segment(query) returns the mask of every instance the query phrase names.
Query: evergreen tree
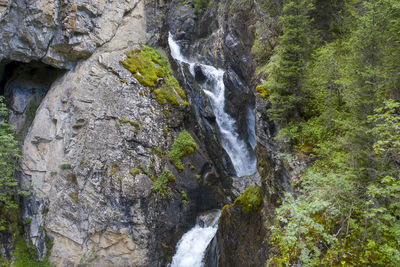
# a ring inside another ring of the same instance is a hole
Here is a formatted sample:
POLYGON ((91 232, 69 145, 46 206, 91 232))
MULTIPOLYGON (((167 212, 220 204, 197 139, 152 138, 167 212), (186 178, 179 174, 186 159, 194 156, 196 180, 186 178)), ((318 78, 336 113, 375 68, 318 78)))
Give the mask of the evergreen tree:
POLYGON ((299 88, 307 116, 303 115, 302 120, 292 122, 280 131, 295 140, 294 152, 309 153, 310 166, 300 176, 296 184, 296 195, 288 195, 280 208, 276 209, 276 223, 271 229, 272 236, 271 243, 280 251, 270 258, 270 262, 283 265, 326 266, 331 265, 400 266, 399 246, 400 242, 400 157, 400 106, 398 102, 400 91, 400 54, 400 3, 396 0, 366 0, 361 3, 355 2, 350 13, 347 9, 346 14, 353 13, 353 24, 348 26, 352 31, 341 36, 336 40, 317 49, 311 58, 305 58, 307 64, 299 88))
POLYGON ((14 177, 16 166, 16 160, 19 156, 19 152, 18 143, 14 135, 12 127, 7 121, 8 110, 3 102, 4 97, 0 97, 0 231, 12 232, 14 229, 18 221, 19 211, 18 206, 15 199, 21 191, 17 190, 18 183, 14 177))
POLYGON ((313 7, 311 0, 288 0, 283 7, 283 15, 281 20, 283 33, 280 39, 280 43, 277 49, 277 55, 272 58, 268 69, 269 73, 269 78, 266 84, 264 85, 269 93, 272 107, 269 111, 271 118, 282 123, 283 126, 287 125, 294 118, 298 119, 301 111, 302 94, 300 86, 307 54, 310 50, 309 33, 309 27, 310 19, 308 14, 313 7))

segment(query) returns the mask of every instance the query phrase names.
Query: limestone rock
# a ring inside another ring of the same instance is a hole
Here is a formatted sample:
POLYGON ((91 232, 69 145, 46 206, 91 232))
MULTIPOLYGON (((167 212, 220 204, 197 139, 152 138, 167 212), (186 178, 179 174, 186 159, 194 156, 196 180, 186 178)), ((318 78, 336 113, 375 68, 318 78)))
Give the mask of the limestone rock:
MULTIPOLYGON (((193 160, 192 168, 186 167, 183 173, 178 172, 159 151, 167 151, 181 130, 188 110, 184 108, 168 108, 169 115, 165 117, 165 107, 159 105, 150 89, 142 86, 120 63, 129 49, 137 48, 148 40, 146 16, 147 8, 144 1, 106 2, 99 1, 92 4, 84 3, 77 4, 77 16, 75 28, 81 34, 71 51, 61 38, 57 37, 51 42, 61 42, 56 46, 51 45, 43 61, 48 62, 52 50, 58 55, 68 51, 69 58, 66 62, 73 62, 83 54, 88 58, 77 63, 75 67, 54 82, 38 109, 34 120, 24 142, 22 165, 22 182, 30 184, 35 193, 24 199, 24 218, 30 218, 31 222, 27 227, 28 237, 37 248, 42 258, 46 253, 45 239, 47 235, 54 243, 50 255, 50 261, 56 266, 76 266, 80 264, 90 264, 104 266, 162 266, 173 249, 178 237, 194 219, 200 187, 195 177, 196 173, 207 169, 208 159, 201 147, 191 156, 184 161, 185 166, 193 160), (170 196, 165 199, 152 191, 153 181, 165 168, 170 169, 176 177, 176 182, 170 185, 170 196), (95 40, 96 49, 79 45, 84 43, 90 46, 90 40, 95 40), (181 191, 187 192, 187 201, 185 205, 181 191)), ((31 58, 26 51, 23 55, 28 62, 31 58)), ((16 107, 23 106, 21 100, 16 107)), ((45 8, 52 8, 51 3, 45 8)), ((9 59, 16 60, 8 54, 9 59)))
POLYGON ((78 60, 87 58, 95 52, 97 48, 104 45, 112 39, 120 26, 124 25, 124 20, 136 6, 140 0, 114 1, 104 1, 104 0, 88 2, 84 0, 72 1, 38 0, 28 2, 21 0, 12 1, 2 0, 0 7, 0 47, 0 63, 4 60, 11 61, 29 62, 33 60, 42 61, 47 64, 60 68, 72 68, 78 60))

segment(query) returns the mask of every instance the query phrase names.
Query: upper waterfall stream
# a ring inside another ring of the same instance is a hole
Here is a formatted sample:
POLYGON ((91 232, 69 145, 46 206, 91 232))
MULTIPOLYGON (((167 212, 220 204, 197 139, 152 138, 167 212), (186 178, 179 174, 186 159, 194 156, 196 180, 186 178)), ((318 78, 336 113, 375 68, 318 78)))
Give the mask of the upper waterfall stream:
MULTIPOLYGON (((187 63, 193 77, 195 77, 195 67, 200 67, 205 79, 206 80, 199 85, 208 97, 215 115, 220 134, 219 138, 222 146, 227 153, 231 160, 237 176, 239 177, 251 175, 257 171, 256 164, 256 159, 254 155, 250 153, 250 149, 254 149, 256 139, 254 131, 254 113, 250 107, 247 113, 246 117, 248 124, 249 143, 251 148, 239 136, 235 120, 224 110, 225 104, 225 90, 224 77, 225 71, 212 66, 194 62, 184 57, 181 52, 179 45, 176 42, 170 33, 168 39, 172 57, 179 63, 187 63)), ((217 232, 219 213, 207 215, 212 217, 212 223, 207 223, 199 224, 200 216, 197 223, 191 230, 184 234, 178 243, 176 253, 172 260, 171 267, 200 267, 204 265, 203 260, 208 245, 217 232)))
MULTIPOLYGON (((212 66, 198 63, 185 58, 181 53, 179 45, 176 43, 171 34, 169 34, 169 44, 172 56, 175 60, 189 64, 192 75, 195 76, 194 70, 195 66, 201 67, 202 71, 206 78, 205 82, 199 85, 207 95, 209 97, 213 111, 215 115, 217 124, 220 132, 220 141, 222 146, 229 156, 233 165, 237 176, 240 177, 250 175, 257 171, 256 164, 256 160, 255 156, 251 154, 245 141, 240 138, 237 129, 235 120, 224 110, 225 104, 225 85, 223 79, 225 71, 212 66)), ((253 127, 250 131, 250 142, 253 143, 255 139, 254 128, 254 113, 250 110, 247 115, 248 121, 250 121, 249 125, 253 127)))

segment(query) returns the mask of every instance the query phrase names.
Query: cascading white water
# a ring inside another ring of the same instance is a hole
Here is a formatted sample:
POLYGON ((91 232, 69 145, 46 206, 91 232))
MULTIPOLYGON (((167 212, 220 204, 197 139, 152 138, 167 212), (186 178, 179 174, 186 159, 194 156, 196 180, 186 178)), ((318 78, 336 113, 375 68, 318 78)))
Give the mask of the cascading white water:
POLYGON ((173 267, 199 267, 203 266, 203 260, 208 245, 211 241, 215 235, 218 227, 218 221, 220 214, 219 210, 217 213, 213 212, 209 214, 200 216, 199 217, 195 226, 191 230, 184 234, 180 240, 177 245, 177 250, 172 260, 172 263, 168 266, 173 267))
MULTIPOLYGON (((219 128, 221 144, 229 156, 235 169, 237 177, 250 175, 256 172, 256 159, 254 155, 250 153, 249 149, 245 141, 240 138, 237 130, 235 120, 228 114, 224 111, 225 103, 225 86, 223 80, 225 71, 208 65, 192 62, 184 57, 181 52, 179 46, 173 39, 172 35, 169 33, 169 44, 172 56, 175 60, 189 64, 191 74, 195 77, 194 67, 199 65, 207 79, 200 86, 209 98, 219 128)), ((203 260, 208 245, 217 232, 218 224, 220 213, 212 215, 212 222, 200 225, 199 220, 193 228, 183 235, 177 246, 177 250, 170 265, 172 267, 200 267, 204 265, 203 260)), ((253 111, 249 108, 246 117, 249 129, 248 128, 249 142, 253 150, 256 142, 254 127, 255 120, 253 111)))
MULTIPOLYGON (((171 54, 176 60, 187 63, 189 64, 192 75, 195 76, 194 71, 195 64, 201 67, 203 73, 207 78, 206 82, 200 84, 200 86, 210 99, 212 108, 216 117, 216 121, 220 131, 221 144, 229 156, 235 169, 237 177, 250 175, 256 172, 256 160, 255 156, 251 154, 245 141, 240 138, 236 126, 235 120, 228 114, 224 111, 225 103, 225 86, 223 80, 223 78, 225 71, 214 67, 213 66, 192 62, 184 57, 181 53, 179 45, 174 40, 171 34, 169 34, 169 45, 171 50, 171 54)), ((253 127, 249 132, 254 133, 254 123, 248 125, 253 127)), ((251 119, 247 113, 247 118, 251 123, 251 119)), ((254 121, 254 114, 251 114, 254 121)), ((251 143, 255 142, 250 140, 251 143)))

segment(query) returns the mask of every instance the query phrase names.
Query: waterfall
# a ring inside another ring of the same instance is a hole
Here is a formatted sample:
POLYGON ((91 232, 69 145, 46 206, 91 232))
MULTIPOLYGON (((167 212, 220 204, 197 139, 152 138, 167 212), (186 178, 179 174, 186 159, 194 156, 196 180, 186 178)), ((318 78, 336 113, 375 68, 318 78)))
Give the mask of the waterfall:
MULTIPOLYGON (((229 156, 233 165, 237 176, 240 177, 250 175, 256 172, 256 159, 254 155, 250 153, 249 149, 245 141, 240 138, 236 126, 236 121, 228 114, 224 111, 225 103, 225 86, 223 80, 225 71, 212 66, 193 62, 185 58, 181 53, 179 45, 174 40, 171 34, 169 34, 169 44, 172 56, 175 60, 189 64, 191 73, 195 78, 195 67, 200 67, 202 72, 205 77, 205 82, 199 84, 200 86, 209 98, 213 110, 216 117, 216 121, 220 132, 220 141, 222 146, 229 156)), ((248 125, 254 128, 249 130, 249 140, 252 146, 255 144, 254 123, 254 114, 251 108, 247 114, 248 125)))
MULTIPOLYGON (((254 125, 255 123, 255 118, 253 110, 249 108, 246 114, 246 119, 248 126, 249 146, 245 141, 241 139, 238 133, 235 120, 224 110, 225 104, 225 85, 223 80, 225 71, 211 66, 191 61, 183 56, 178 45, 169 33, 169 44, 172 56, 178 63, 183 62, 188 64, 192 76, 196 78, 196 72, 200 70, 201 76, 201 82, 198 84, 208 97, 215 115, 220 134, 219 138, 222 146, 230 158, 234 167, 237 176, 240 177, 251 175, 257 171, 256 164, 256 158, 253 152, 256 141, 254 125)), ((183 235, 177 246, 177 250, 170 265, 172 267, 199 267, 204 266, 203 260, 208 245, 217 232, 219 213, 213 215, 211 223, 205 223, 201 224, 201 219, 197 219, 198 221, 192 229, 183 235)))
POLYGON ((177 250, 172 260, 172 263, 168 266, 173 267, 199 267, 203 266, 203 259, 207 249, 208 245, 215 235, 218 227, 218 221, 220 214, 219 210, 218 212, 213 211, 203 215, 200 215, 197 219, 196 225, 189 231, 183 235, 177 245, 177 250))

